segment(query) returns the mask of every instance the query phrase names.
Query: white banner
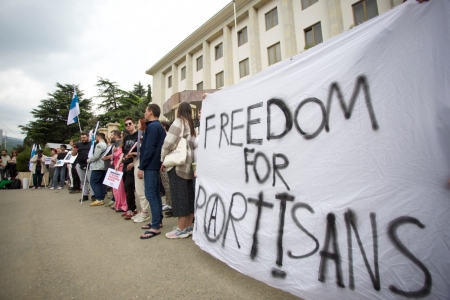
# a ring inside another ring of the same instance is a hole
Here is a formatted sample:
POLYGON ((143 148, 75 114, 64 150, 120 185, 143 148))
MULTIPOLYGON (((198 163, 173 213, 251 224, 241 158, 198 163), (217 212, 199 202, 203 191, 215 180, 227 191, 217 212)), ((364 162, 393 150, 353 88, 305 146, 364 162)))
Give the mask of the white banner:
POLYGON ((118 189, 120 185, 121 180, 124 172, 118 171, 113 170, 115 169, 109 168, 108 169, 104 179, 103 184, 111 187, 115 189, 118 189))
POLYGON ((409 1, 380 16, 300 54, 277 64, 240 83, 210 95, 203 102, 197 172, 195 241, 201 248, 242 273, 306 299, 392 299, 413 298, 442 299, 450 296, 450 202, 450 80, 450 1, 435 0, 422 4, 409 1))

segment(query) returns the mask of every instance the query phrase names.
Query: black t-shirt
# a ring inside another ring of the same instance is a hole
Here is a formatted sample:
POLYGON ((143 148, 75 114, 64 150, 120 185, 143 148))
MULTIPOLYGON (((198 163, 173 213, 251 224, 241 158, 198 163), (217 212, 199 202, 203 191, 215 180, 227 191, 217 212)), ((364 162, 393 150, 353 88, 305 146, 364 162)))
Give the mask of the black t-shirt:
POLYGON ((67 156, 67 152, 61 152, 57 154, 57 160, 62 160, 67 156))
MULTIPOLYGON (((130 150, 138 140, 138 132, 137 130, 134 134, 130 134, 125 137, 123 141, 123 151, 124 157, 130 152, 130 150)), ((123 163, 125 164, 128 164, 132 162, 133 162, 133 158, 130 158, 126 160, 124 158, 123 163)), ((137 152, 137 147, 134 147, 132 151, 133 152, 137 152)))
POLYGON ((77 163, 82 164, 87 164, 88 155, 90 150, 91 143, 90 142, 84 143, 80 142, 76 144, 76 146, 78 150, 78 155, 76 159, 75 164, 77 163))

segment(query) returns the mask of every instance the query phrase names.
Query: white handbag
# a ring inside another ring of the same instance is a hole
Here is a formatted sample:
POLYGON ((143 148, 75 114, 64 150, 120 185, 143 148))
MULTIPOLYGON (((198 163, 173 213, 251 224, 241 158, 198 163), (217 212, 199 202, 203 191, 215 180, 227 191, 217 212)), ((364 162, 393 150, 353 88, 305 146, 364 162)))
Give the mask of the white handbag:
MULTIPOLYGON (((181 137, 181 138, 176 148, 166 155, 164 159, 163 165, 167 168, 168 168, 185 164, 187 155, 187 142, 185 138, 181 137)), ((184 125, 183 123, 182 130, 182 136, 184 132, 184 125)))

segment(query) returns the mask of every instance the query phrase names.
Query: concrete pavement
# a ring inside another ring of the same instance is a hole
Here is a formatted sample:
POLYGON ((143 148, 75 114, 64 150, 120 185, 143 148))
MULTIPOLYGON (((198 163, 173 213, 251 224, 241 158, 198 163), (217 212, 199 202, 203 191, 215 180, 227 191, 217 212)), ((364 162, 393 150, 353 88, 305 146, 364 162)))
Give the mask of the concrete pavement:
MULTIPOLYGON (((112 210, 103 206, 91 208, 88 201, 80 205, 78 201, 80 194, 70 195, 66 189, 54 191, 42 188, 38 190, 0 190, 0 299, 213 299, 299 299, 291 294, 278 290, 235 271, 196 246, 192 239, 168 240, 163 235, 147 240, 140 240, 139 236, 145 230, 139 229, 143 223, 136 224, 131 220, 125 220, 112 210)), ((176 223, 176 218, 165 218, 163 233, 169 232, 176 223)))

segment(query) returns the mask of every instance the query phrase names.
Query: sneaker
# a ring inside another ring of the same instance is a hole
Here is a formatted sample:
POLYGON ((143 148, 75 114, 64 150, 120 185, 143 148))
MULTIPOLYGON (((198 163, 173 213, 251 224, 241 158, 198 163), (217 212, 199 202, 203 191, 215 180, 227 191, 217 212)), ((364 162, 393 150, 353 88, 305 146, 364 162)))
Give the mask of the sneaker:
POLYGON ((41 189, 41 187, 38 187, 38 189, 41 189))
POLYGON ((104 201, 103 200, 97 201, 99 200, 96 200, 89 205, 91 206, 99 206, 104 205, 104 201))
POLYGON ((59 187, 56 189, 61 190, 62 190, 62 187, 59 187))
POLYGON ((32 189, 36 189, 37 188, 33 186, 32 189))
POLYGON ((170 232, 166 233, 166 238, 170 239, 174 239, 185 238, 189 237, 189 233, 186 230, 186 229, 182 231, 177 226, 176 229, 170 232))
POLYGON ((128 212, 124 212, 121 216, 124 217, 129 214, 127 213, 130 212, 131 215, 131 211, 127 211, 128 212))
POLYGON ((190 226, 185 229, 189 236, 192 236, 193 234, 193 228, 194 227, 190 226))
POLYGON ((73 190, 69 192, 70 194, 81 193, 81 190, 73 190))
POLYGON ((173 211, 171 210, 169 210, 165 212, 165 216, 168 217, 172 217, 173 215, 173 211))
POLYGON ((140 211, 139 213, 131 217, 132 221, 133 220, 139 217, 142 213, 140 211))
POLYGON ((136 210, 132 212, 131 213, 130 209, 124 217, 125 220, 129 220, 130 219, 134 216, 137 215, 137 211, 136 210))
POLYGON ((48 189, 53 190, 54 190, 54 187, 51 187, 48 189))
POLYGON ((150 218, 148 214, 140 213, 132 220, 136 223, 140 223, 148 221, 150 218))
POLYGON ((165 203, 162 207, 162 211, 171 210, 172 208, 172 207, 166 204, 165 203))
POLYGON ((115 202, 113 201, 111 201, 107 203, 106 206, 109 207, 114 206, 115 202))

